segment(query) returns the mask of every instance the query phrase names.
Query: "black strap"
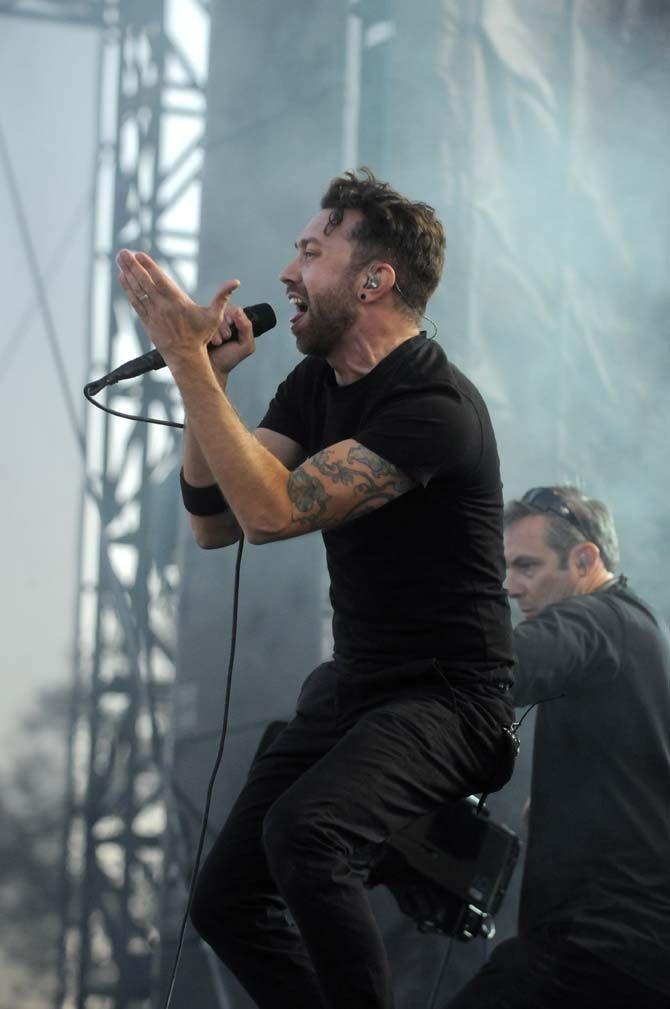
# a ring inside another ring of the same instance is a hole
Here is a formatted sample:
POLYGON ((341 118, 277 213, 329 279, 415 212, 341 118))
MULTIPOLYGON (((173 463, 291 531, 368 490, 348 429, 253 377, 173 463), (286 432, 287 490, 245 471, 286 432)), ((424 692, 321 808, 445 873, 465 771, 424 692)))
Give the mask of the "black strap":
POLYGON ((203 517, 219 514, 229 510, 229 506, 217 484, 201 487, 197 487, 190 484, 185 480, 183 467, 180 471, 180 483, 183 502, 186 509, 190 514, 203 517))

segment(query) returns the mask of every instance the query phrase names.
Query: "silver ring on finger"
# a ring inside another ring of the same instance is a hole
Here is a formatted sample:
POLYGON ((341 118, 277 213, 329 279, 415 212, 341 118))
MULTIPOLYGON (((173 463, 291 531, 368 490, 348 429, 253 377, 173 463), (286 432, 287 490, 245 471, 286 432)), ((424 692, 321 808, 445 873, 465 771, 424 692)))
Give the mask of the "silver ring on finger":
POLYGON ((149 300, 149 296, 148 294, 138 295, 138 300, 143 301, 149 300))

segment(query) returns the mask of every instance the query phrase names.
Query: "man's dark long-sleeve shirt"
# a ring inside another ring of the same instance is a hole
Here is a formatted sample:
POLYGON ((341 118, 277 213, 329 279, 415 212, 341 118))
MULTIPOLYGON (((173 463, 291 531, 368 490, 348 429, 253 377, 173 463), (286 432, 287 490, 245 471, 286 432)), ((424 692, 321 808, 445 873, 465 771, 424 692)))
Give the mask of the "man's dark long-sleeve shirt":
POLYGON ((670 993, 670 650, 667 633, 648 605, 635 595, 622 577, 592 594, 574 597, 546 608, 539 616, 519 624, 514 633, 518 664, 513 692, 517 706, 541 701, 536 720, 528 843, 520 909, 520 933, 549 923, 564 924, 570 939, 652 987, 670 993))

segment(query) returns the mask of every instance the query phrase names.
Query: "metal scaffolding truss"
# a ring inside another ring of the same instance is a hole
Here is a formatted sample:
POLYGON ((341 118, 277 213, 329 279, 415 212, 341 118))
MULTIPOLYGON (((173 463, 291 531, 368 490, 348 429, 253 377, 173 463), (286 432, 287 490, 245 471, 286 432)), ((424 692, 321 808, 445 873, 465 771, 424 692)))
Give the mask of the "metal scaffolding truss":
MULTIPOLYGON (((176 513, 172 483, 178 444, 171 428, 129 423, 92 410, 86 413, 85 474, 81 513, 74 683, 69 742, 67 799, 63 844, 63 916, 56 1005, 82 1009, 147 1005, 152 994, 163 866, 162 841, 166 817, 164 739, 174 677, 174 620, 178 574, 174 560, 176 513)), ((209 16, 205 0, 104 0, 92 2, 0 1, 0 15, 100 28, 97 176, 90 283, 90 377, 96 377, 148 347, 116 279, 115 254, 122 247, 141 248, 165 265, 181 286, 192 293, 196 285, 201 181, 204 152, 209 16)), ((127 387, 109 389, 107 404, 122 411, 179 421, 180 402, 164 373, 153 373, 127 387)))
MULTIPOLYGON (((89 488, 83 502, 79 601, 77 618, 78 702, 73 730, 66 853, 67 913, 62 942, 62 970, 58 1004, 123 1007, 148 1002, 152 993, 162 875, 162 838, 165 822, 164 738, 174 675, 174 618, 178 576, 174 556, 176 511, 171 486, 163 501, 162 486, 174 470, 178 448, 171 428, 129 423, 97 413, 88 415, 87 468, 89 488)), ((100 113, 98 183, 91 285, 91 377, 147 350, 145 339, 116 280, 115 254, 122 246, 147 250, 189 292, 196 286, 200 188, 204 151, 207 19, 203 5, 149 0, 108 5, 100 71, 100 113), (199 14, 199 54, 186 48, 199 14)), ((180 403, 164 373, 153 373, 130 387, 117 386, 109 393, 108 404, 123 411, 170 420, 179 419, 180 403)))

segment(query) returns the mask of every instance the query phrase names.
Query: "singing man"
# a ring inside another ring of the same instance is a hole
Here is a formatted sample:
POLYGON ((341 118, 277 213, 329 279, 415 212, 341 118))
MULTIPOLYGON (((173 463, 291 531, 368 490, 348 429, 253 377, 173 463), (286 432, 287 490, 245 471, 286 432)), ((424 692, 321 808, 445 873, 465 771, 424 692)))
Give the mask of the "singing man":
MULTIPOLYGON (((511 775, 513 760, 505 730, 513 719, 509 693, 513 663, 509 610, 503 585, 502 498, 498 454, 489 414, 480 393, 419 326, 428 301, 441 277, 445 245, 444 228, 429 205, 410 201, 365 170, 332 180, 317 213, 297 236, 294 254, 279 277, 295 310, 290 329, 304 358, 279 386, 256 432, 247 431, 228 398, 227 375, 255 350, 251 325, 241 309, 229 304, 238 280, 225 283, 208 308, 194 304, 148 256, 124 251, 118 257, 123 288, 180 389, 187 417, 181 488, 197 543, 208 549, 228 546, 243 536, 255 545, 321 531, 327 554, 333 612, 334 653, 305 680, 292 722, 258 760, 201 872, 192 911, 193 924, 262 1009, 389 1009, 393 1003, 387 958, 360 878, 352 867, 413 819, 455 798, 500 787, 511 775)), ((281 665, 273 661, 267 676, 281 676, 281 665)))

